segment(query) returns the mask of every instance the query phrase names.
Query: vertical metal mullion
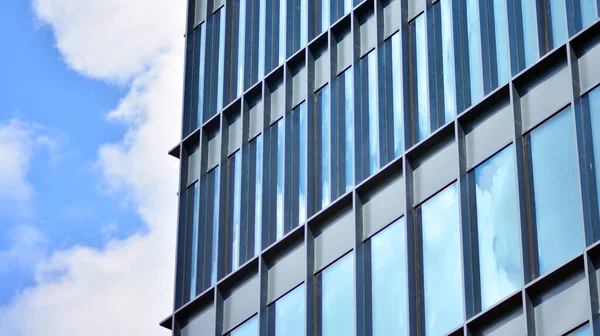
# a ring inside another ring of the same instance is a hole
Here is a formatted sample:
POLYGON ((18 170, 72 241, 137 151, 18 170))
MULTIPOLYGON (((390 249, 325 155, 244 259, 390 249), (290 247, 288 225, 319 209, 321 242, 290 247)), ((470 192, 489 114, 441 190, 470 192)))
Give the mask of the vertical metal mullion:
POLYGON ((223 310, 224 302, 223 304, 224 298, 222 294, 220 286, 216 285, 214 288, 214 298, 213 305, 215 308, 215 319, 216 323, 215 328, 215 336, 222 336, 223 330, 223 310))
POLYGON ((407 261, 408 269, 407 289, 408 295, 409 317, 409 335, 422 335, 425 331, 425 322, 424 295, 422 282, 423 278, 423 266, 422 241, 420 231, 420 217, 417 210, 414 207, 414 194, 413 163, 406 159, 403 164, 404 169, 406 197, 407 261))
POLYGON ((258 310, 259 336, 268 336, 270 333, 270 328, 268 308, 267 304, 268 302, 268 268, 261 251, 258 258, 259 291, 259 305, 258 310))
POLYGON ((224 126, 226 121, 222 112, 219 116, 219 134, 220 138, 219 155, 219 179, 214 181, 218 186, 219 195, 215 195, 215 199, 219 199, 218 209, 216 214, 212 216, 218 216, 219 230, 218 234, 219 238, 217 244, 217 283, 226 275, 228 268, 227 262, 229 254, 227 249, 229 238, 229 230, 227 219, 227 186, 228 172, 227 147, 228 129, 224 126))
MULTIPOLYGON (((521 245, 521 259, 523 268, 522 279, 522 284, 525 285, 532 280, 537 272, 537 261, 535 257, 535 253, 534 230, 533 226, 534 218, 532 211, 531 203, 533 198, 528 188, 526 166, 526 159, 528 150, 525 146, 522 134, 522 122, 520 101, 519 95, 511 79, 509 83, 510 106, 513 112, 513 139, 516 168, 516 175, 519 219, 521 245)), ((535 335, 535 326, 533 316, 533 307, 525 289, 523 289, 522 294, 523 312, 526 319, 526 326, 528 335, 535 335)))
POLYGON ((493 38, 495 31, 495 24, 492 0, 478 1, 477 7, 479 8, 477 13, 481 39, 480 50, 478 51, 481 55, 482 59, 483 91, 483 97, 492 91, 498 84, 495 56, 496 54, 495 42, 493 38))
POLYGON ((187 180, 187 170, 185 156, 186 154, 184 150, 183 143, 180 143, 180 157, 182 158, 179 162, 180 170, 179 168, 180 175, 178 195, 178 206, 177 210, 178 226, 177 230, 176 255, 175 291, 174 300, 174 311, 184 304, 185 300, 186 284, 186 266, 187 260, 185 251, 186 251, 187 236, 186 213, 185 209, 187 205, 186 196, 187 194, 184 180, 187 180))
POLYGON ((363 237, 363 228, 362 205, 357 192, 355 188, 352 193, 352 208, 355 224, 353 249, 355 266, 355 304, 355 325, 354 331, 357 336, 367 335, 366 326, 367 322, 370 318, 369 312, 364 309, 367 296, 365 292, 367 289, 365 285, 365 275, 368 274, 368 265, 365 264, 363 237))
POLYGON ((308 223, 304 227, 304 248, 306 260, 305 281, 306 294, 305 298, 306 302, 305 309, 306 325, 305 323, 306 336, 315 336, 319 335, 317 328, 317 322, 316 315, 320 313, 318 307, 319 303, 317 297, 314 270, 314 237, 308 223))
MULTIPOLYGON (((293 199, 291 196, 291 184, 295 182, 292 179, 294 175, 291 171, 292 167, 289 170, 285 167, 290 166, 292 154, 289 148, 294 149, 291 145, 293 137, 293 132, 291 126, 288 130, 288 118, 290 118, 293 90, 293 77, 288 63, 287 65, 284 60, 283 66, 284 72, 283 78, 284 100, 282 119, 277 123, 282 122, 284 127, 283 138, 283 149, 281 154, 283 155, 283 179, 284 183, 283 188, 283 225, 284 229, 283 235, 290 231, 291 225, 290 220, 291 216, 290 211, 290 204, 293 199)), ((293 123, 293 119, 290 119, 290 125, 293 123)))
MULTIPOLYGON (((570 42, 567 42, 567 60, 572 79, 571 102, 575 128, 577 161, 578 167, 578 174, 580 181, 579 189, 582 201, 583 222, 582 227, 583 236, 582 243, 584 247, 590 245, 595 241, 594 225, 597 221, 597 203, 596 184, 593 168, 594 164, 593 149, 586 148, 592 141, 590 120, 585 120, 586 114, 583 110, 580 94, 581 90, 579 77, 578 60, 573 47, 570 42)), ((595 279, 595 270, 588 254, 587 249, 584 249, 584 267, 587 284, 588 296, 590 299, 590 306, 588 312, 588 316, 592 331, 600 329, 600 324, 597 318, 599 312, 597 279, 595 279)))
POLYGON ((428 91, 428 103, 430 122, 430 131, 433 132, 444 123, 444 118, 440 116, 443 104, 443 80, 441 77, 442 71, 437 71, 442 69, 442 59, 440 35, 441 31, 437 26, 439 14, 439 6, 431 7, 428 5, 423 14, 425 21, 426 47, 428 91))
POLYGON ((364 136, 362 131, 365 126, 362 119, 363 109, 363 96, 364 94, 362 84, 362 74, 361 69, 362 67, 360 55, 360 27, 355 15, 355 11, 351 11, 350 15, 351 21, 351 29, 350 33, 352 37, 353 48, 352 63, 351 69, 353 72, 353 95, 354 131, 354 162, 352 163, 354 167, 354 174, 353 185, 357 184, 363 179, 365 146, 368 150, 368 140, 364 141, 364 136))

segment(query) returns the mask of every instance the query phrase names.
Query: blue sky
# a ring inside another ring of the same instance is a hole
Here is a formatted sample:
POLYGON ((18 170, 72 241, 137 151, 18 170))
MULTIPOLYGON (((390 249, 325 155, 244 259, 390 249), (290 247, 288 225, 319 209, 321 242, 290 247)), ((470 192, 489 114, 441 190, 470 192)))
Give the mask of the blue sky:
POLYGON ((185 1, 136 0, 7 0, 0 2, 0 39, 3 44, 0 63, 0 336, 117 335, 168 335, 158 324, 172 309, 177 193, 178 161, 166 153, 180 139, 185 1))
MULTIPOLYGON (((124 92, 123 88, 97 80, 86 78, 69 69, 56 48, 52 32, 47 26, 42 26, 32 13, 31 5, 26 1, 8 0, 0 11, 0 36, 5 52, 0 53, 0 92, 9 93, 0 99, 0 123, 15 118, 28 122, 42 125, 60 137, 59 159, 52 160, 49 155, 42 155, 33 159, 29 177, 35 191, 32 202, 35 210, 30 218, 18 218, 8 213, 0 213, 0 249, 6 249, 11 242, 1 232, 15 225, 33 225, 48 239, 48 249, 63 249, 76 244, 98 247, 103 243, 109 230, 112 237, 123 237, 143 228, 138 218, 127 203, 118 197, 102 192, 99 174, 93 165, 99 145, 108 142, 115 141, 122 137, 125 130, 123 126, 105 121, 105 114, 116 106, 124 92)), ((16 270, 0 273, 0 304, 5 302, 25 286, 31 285, 32 274, 16 270)))

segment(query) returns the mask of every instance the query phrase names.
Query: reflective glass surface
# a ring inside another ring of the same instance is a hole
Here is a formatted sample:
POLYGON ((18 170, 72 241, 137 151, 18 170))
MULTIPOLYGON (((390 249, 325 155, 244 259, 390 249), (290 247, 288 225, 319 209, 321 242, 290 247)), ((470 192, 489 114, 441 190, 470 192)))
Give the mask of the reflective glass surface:
POLYGON ((287 24, 286 14, 287 0, 280 0, 279 3, 279 40, 278 47, 279 45, 278 58, 278 63, 276 64, 281 64, 285 61, 286 57, 286 22, 287 24))
POLYGON ((201 36, 200 41, 201 47, 200 45, 199 63, 198 61, 199 66, 198 69, 199 73, 198 78, 199 78, 198 85, 198 100, 197 123, 196 127, 199 127, 202 123, 203 118, 204 98, 205 65, 206 53, 206 23, 204 23, 199 26, 201 36))
MULTIPOLYGON (((586 97, 590 112, 592 132, 594 155, 594 160, 596 175, 597 190, 600 190, 600 88, 596 88, 589 93, 586 97)), ((597 197, 600 205, 600 191, 597 197)))
POLYGON ((254 251, 254 255, 258 255, 261 249, 261 245, 262 213, 262 203, 263 159, 263 144, 262 133, 254 141, 256 148, 256 175, 255 182, 256 180, 255 193, 255 212, 254 219, 255 223, 254 234, 254 244, 255 248, 254 251))
POLYGON ((442 52, 443 77, 444 93, 445 122, 448 122, 454 118, 456 114, 456 100, 455 77, 455 71, 453 37, 452 4, 451 0, 440 0, 441 18, 442 52))
POLYGON ((339 78, 343 78, 345 87, 344 100, 345 112, 345 137, 346 135, 345 144, 345 162, 346 192, 350 191, 350 190, 354 184, 354 124, 353 77, 352 68, 348 68, 339 78))
POLYGON ((392 73, 393 106, 394 134, 394 157, 398 157, 402 155, 403 149, 403 122, 402 93, 401 60, 400 33, 396 33, 391 37, 392 73))
POLYGON ((258 317, 255 316, 240 326, 238 327, 230 333, 230 336, 258 336, 259 326, 259 324, 258 317))
POLYGON ((212 251, 211 255, 212 259, 211 266, 211 286, 215 284, 217 280, 217 259, 218 248, 219 220, 218 212, 219 206, 219 182, 220 178, 219 167, 217 167, 208 175, 212 175, 213 182, 214 188, 212 192, 213 200, 214 198, 213 209, 212 246, 212 251))
POLYGON ((275 307, 275 336, 305 336, 305 294, 305 285, 302 284, 291 291, 284 296, 280 298, 274 303, 275 307))
POLYGON ((284 178, 284 136, 285 126, 282 118, 277 124, 278 125, 272 127, 277 127, 277 170, 276 193, 277 191, 276 200, 276 233, 277 239, 282 238, 285 233, 284 230, 284 208, 283 200, 284 178))
POLYGON ((453 184, 436 195, 423 204, 420 209, 422 230, 424 288, 425 330, 427 335, 443 335, 455 328, 463 321, 463 306, 461 244, 457 186, 453 184))
POLYGON ((417 110, 418 128, 418 141, 419 141, 425 138, 430 134, 431 130, 430 118, 428 108, 428 93, 427 70, 427 60, 425 20, 425 15, 421 15, 412 22, 412 29, 415 41, 415 52, 416 76, 417 102, 416 106, 417 110))
POLYGON ((238 51, 237 60, 238 64, 237 83, 237 96, 240 96, 243 91, 244 87, 244 59, 245 47, 244 49, 246 38, 245 33, 246 11, 246 0, 239 0, 239 12, 238 14, 239 18, 239 22, 238 26, 239 28, 238 41, 238 45, 237 47, 238 51))
POLYGON ((330 8, 330 0, 320 0, 321 4, 321 21, 320 30, 317 32, 320 33, 325 31, 329 28, 330 8))
POLYGON ((213 112, 213 114, 218 113, 222 110, 223 104, 224 78, 224 69, 225 37, 225 26, 226 22, 225 17, 225 9, 223 8, 219 10, 219 36, 218 59, 217 89, 216 104, 216 111, 213 112))
POLYGON ((233 179, 234 183, 233 193, 232 222, 232 250, 231 269, 234 270, 239 266, 240 248, 240 235, 241 225, 240 221, 241 201, 241 153, 238 151, 232 159, 234 160, 234 175, 233 179))
POLYGON ((331 118, 329 106, 330 106, 329 91, 329 86, 325 86, 317 93, 317 97, 321 118, 321 162, 322 192, 321 207, 324 208, 331 202, 331 173, 330 169, 331 147, 331 136, 330 132, 331 128, 331 118))
POLYGON ((481 100, 483 96, 483 74, 482 65, 481 42, 481 33, 479 19, 479 11, 478 0, 467 0, 467 21, 468 37, 469 59, 469 67, 471 91, 471 104, 474 104, 481 100))
POLYGON ((586 325, 576 330, 569 334, 569 336, 588 336, 592 335, 591 330, 588 323, 586 325))
POLYGON ((368 69, 368 100, 369 140, 369 164, 370 174, 374 174, 379 168, 379 117, 377 93, 377 53, 373 51, 367 55, 368 69))
POLYGON ((264 77, 265 67, 265 42, 266 20, 266 0, 259 0, 259 30, 258 35, 259 33, 258 44, 258 77, 259 79, 264 77))
POLYGON ((581 13, 581 22, 582 28, 585 28, 589 26, 594 22, 597 17, 596 11, 596 7, 593 1, 587 0, 579 0, 580 7, 581 13))
POLYGON ((546 0, 547 4, 550 8, 551 25, 553 48, 557 47, 565 42, 567 37, 567 22, 566 7, 565 0, 546 0))
POLYGON ((331 336, 354 335, 355 308, 354 258, 354 254, 348 254, 324 270, 320 273, 321 307, 321 336, 331 336))
POLYGON ((534 63, 539 57, 539 50, 537 32, 537 25, 535 20, 536 14, 535 1, 525 0, 520 1, 521 5, 522 25, 523 33, 523 40, 522 45, 524 52, 524 63, 525 67, 528 67, 534 63))
POLYGON ((496 55, 498 86, 501 86, 509 80, 511 73, 509 66, 509 61, 510 57, 509 52, 509 41, 508 32, 509 28, 508 23, 508 17, 507 4, 506 0, 493 0, 494 31, 496 55))
POLYGON ((481 308, 485 310, 522 286, 522 272, 520 246, 519 212, 518 213, 515 156, 512 144, 476 168, 474 172, 476 195, 477 227, 479 251, 479 271, 481 291, 481 308))
POLYGON ((408 324, 406 282, 407 277, 406 254, 406 235, 405 218, 400 218, 394 223, 370 239, 371 252, 372 314, 372 336, 403 335, 408 335, 408 324))
POLYGON ((299 118, 299 194, 299 224, 303 223, 306 219, 307 215, 307 174, 308 170, 307 165, 307 127, 306 104, 302 103, 298 108, 300 113, 299 118))
POLYGON ((196 295, 197 278, 197 274, 198 254, 197 256, 198 248, 198 236, 199 214, 199 182, 195 182, 192 187, 188 187, 188 191, 193 190, 192 198, 193 206, 192 232, 191 264, 191 270, 190 299, 193 299, 196 295))
POLYGON ((570 259, 582 251, 583 247, 581 203, 579 188, 578 170, 575 141, 573 116, 570 107, 563 111, 531 132, 530 138, 531 146, 531 172, 533 176, 533 182, 539 264, 539 273, 543 275, 570 259))

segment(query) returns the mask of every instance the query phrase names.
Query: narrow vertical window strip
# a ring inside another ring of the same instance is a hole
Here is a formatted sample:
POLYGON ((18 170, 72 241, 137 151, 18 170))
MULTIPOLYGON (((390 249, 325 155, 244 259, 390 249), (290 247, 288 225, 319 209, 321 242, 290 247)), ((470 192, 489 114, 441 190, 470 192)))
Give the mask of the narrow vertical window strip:
POLYGON ((322 4, 321 13, 321 32, 327 31, 329 27, 330 12, 330 8, 331 4, 330 5, 330 0, 321 0, 321 6, 322 4))
POLYGON ((546 0, 547 4, 550 8, 551 25, 552 37, 552 48, 555 48, 561 45, 566 41, 567 37, 567 20, 566 7, 565 0, 546 0))
MULTIPOLYGON (((199 183, 198 181, 193 184, 193 194, 192 198, 193 204, 193 219, 191 224, 192 226, 192 235, 191 258, 191 270, 190 293, 190 301, 196 296, 197 278, 197 269, 198 257, 197 253, 198 249, 198 242, 199 208, 199 183)), ((188 188, 188 191, 192 188, 188 188)))
POLYGON ((266 20, 266 0, 259 0, 259 24, 258 55, 258 78, 260 79, 264 76, 265 66, 265 42, 266 20))
POLYGON ((345 123, 344 128, 345 126, 345 168, 346 170, 345 175, 346 179, 345 188, 348 193, 354 185, 354 119, 353 86, 353 75, 352 68, 348 68, 340 78, 343 78, 344 82, 344 98, 345 118, 344 116, 345 123))
POLYGON ((456 100, 455 77, 454 43, 453 34, 452 9, 450 0, 440 0, 441 17, 442 57, 444 96, 445 120, 446 123, 454 119, 456 115, 456 100))
POLYGON ((240 256, 240 235, 241 225, 240 221, 241 201, 241 153, 238 151, 234 156, 234 183, 233 206, 233 214, 232 251, 232 259, 231 271, 235 270, 239 266, 240 256))
POLYGON ((323 209, 331 202, 331 173, 330 169, 331 149, 331 136, 330 132, 331 126, 331 117, 329 107, 329 86, 326 86, 321 89, 319 96, 319 106, 322 120, 321 121, 321 165, 322 187, 322 201, 321 203, 323 209))
POLYGON ((217 269, 218 249, 219 221, 218 211, 219 209, 219 179, 220 174, 219 167, 216 167, 213 171, 212 176, 214 188, 213 191, 213 212, 212 217, 213 221, 212 226, 212 251, 211 255, 212 259, 211 264, 211 286, 216 284, 217 278, 217 269))
POLYGON ((391 37, 392 56, 392 90, 393 104, 394 136, 394 156, 397 157, 401 156, 403 151, 403 124, 402 103, 401 68, 400 34, 397 33, 391 37))
POLYGON ((532 0, 521 0, 522 30, 523 28, 523 39, 522 44, 524 52, 524 66, 528 67, 534 63, 539 56, 539 47, 537 33, 537 25, 535 20, 536 14, 535 2, 532 0))
POLYGON ((277 124, 276 128, 277 136, 277 177, 276 186, 277 190, 276 201, 276 233, 277 239, 282 238, 285 233, 284 230, 284 202, 283 198, 284 180, 284 147, 285 125, 282 118, 277 124))
POLYGON ((299 161, 299 223, 300 225, 306 220, 307 216, 307 157, 308 156, 307 149, 307 127, 306 104, 302 103, 299 107, 299 161))
POLYGON ((344 0, 344 15, 348 13, 352 10, 352 0, 344 0))
POLYGON ((473 105, 482 99, 483 95, 483 74, 482 65, 481 42, 481 34, 479 18, 479 8, 477 0, 467 0, 467 16, 468 38, 469 61, 470 81, 471 105, 473 105))
POLYGON ((587 28, 589 26, 594 22, 597 17, 596 6, 593 0, 579 0, 580 5, 581 17, 581 29, 587 28))
POLYGON ((262 143, 263 145, 262 135, 260 135, 255 139, 256 153, 256 175, 255 198, 255 216, 254 220, 255 226, 254 235, 254 254, 257 255, 259 254, 261 249, 261 245, 262 217, 262 200, 263 168, 263 150, 262 143))
POLYGON ((416 64, 417 90, 417 101, 418 133, 418 139, 419 141, 425 138, 430 134, 431 130, 430 116, 428 110, 428 84, 427 82, 426 35, 424 15, 421 15, 414 21, 413 26, 416 46, 415 51, 416 61, 412 64, 416 64))
POLYGON ((510 54, 509 56, 508 21, 508 12, 506 0, 493 0, 493 4, 495 31, 494 29, 496 54, 497 70, 498 86, 502 85, 508 81, 510 76, 509 61, 510 54))
POLYGON ((300 48, 308 43, 308 0, 300 0, 300 21, 301 19, 300 26, 300 48))
POLYGON ((278 64, 282 64, 285 60, 286 56, 286 22, 287 24, 286 14, 287 0, 280 0, 279 15, 279 43, 278 64))
POLYGON ((219 10, 219 25, 218 52, 218 75, 217 82, 216 111, 213 111, 213 115, 220 112, 223 106, 224 77, 224 64, 225 26, 225 9, 223 8, 219 10))
POLYGON ((198 84, 198 108, 197 123, 196 127, 200 127, 202 123, 203 119, 204 97, 205 94, 204 89, 205 74, 206 42, 206 23, 202 23, 200 27, 200 32, 201 36, 200 41, 200 52, 198 65, 199 69, 198 84))
POLYGON ((376 52, 374 51, 367 56, 368 74, 367 74, 369 83, 368 90, 368 109, 369 131, 369 167, 371 176, 379 169, 380 162, 379 157, 379 116, 377 96, 377 85, 378 81, 376 52))
POLYGON ((246 0, 239 0, 239 10, 238 17, 239 21, 238 26, 239 31, 238 38, 238 56, 237 54, 238 61, 237 88, 237 96, 240 96, 243 91, 244 85, 244 67, 245 47, 244 49, 246 38, 245 24, 246 16, 246 0))

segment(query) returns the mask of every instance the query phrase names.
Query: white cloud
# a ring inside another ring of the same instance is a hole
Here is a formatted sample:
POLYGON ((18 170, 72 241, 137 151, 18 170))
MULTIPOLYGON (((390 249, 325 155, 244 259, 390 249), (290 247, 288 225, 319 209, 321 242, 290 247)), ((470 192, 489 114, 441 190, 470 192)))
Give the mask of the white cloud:
POLYGON ((136 0, 33 0, 33 9, 40 19, 54 31, 57 47, 69 66, 84 75, 116 83, 129 83, 129 90, 116 108, 108 114, 108 121, 124 123, 129 129, 121 142, 103 145, 99 150, 96 166, 102 175, 102 186, 125 193, 149 229, 147 234, 138 234, 123 240, 111 240, 100 249, 80 246, 53 253, 35 266, 35 286, 25 290, 6 306, 0 308, 0 336, 139 335, 169 335, 157 323, 172 310, 176 212, 177 162, 165 154, 180 136, 181 88, 183 81, 183 35, 185 16, 185 1, 136 0))

